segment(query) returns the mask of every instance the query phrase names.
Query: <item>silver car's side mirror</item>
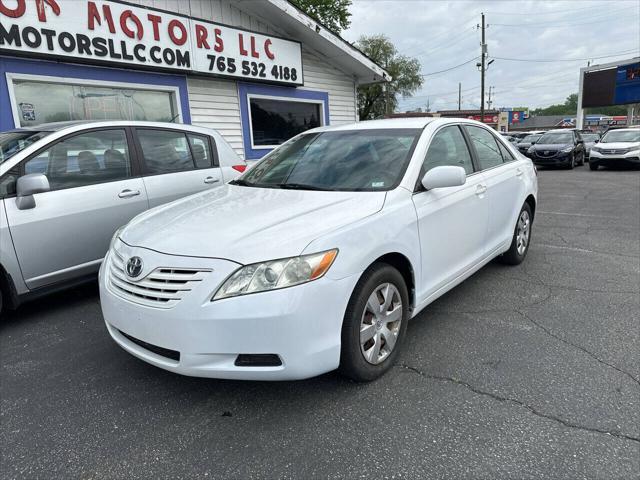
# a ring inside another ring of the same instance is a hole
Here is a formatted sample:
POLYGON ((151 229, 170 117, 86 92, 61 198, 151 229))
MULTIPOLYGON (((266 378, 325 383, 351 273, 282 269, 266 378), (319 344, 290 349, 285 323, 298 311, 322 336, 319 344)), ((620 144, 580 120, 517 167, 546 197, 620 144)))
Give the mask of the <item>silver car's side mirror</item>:
POLYGON ((29 174, 21 177, 17 180, 16 191, 17 196, 16 201, 17 208, 21 210, 31 209, 37 206, 33 195, 36 194, 46 192, 50 190, 50 185, 48 179, 44 174, 37 173, 35 174, 29 174))
POLYGON ((457 166, 437 166, 426 172, 421 181, 423 187, 427 190, 438 188, 444 188, 464 185, 466 182, 466 172, 464 168, 457 166))

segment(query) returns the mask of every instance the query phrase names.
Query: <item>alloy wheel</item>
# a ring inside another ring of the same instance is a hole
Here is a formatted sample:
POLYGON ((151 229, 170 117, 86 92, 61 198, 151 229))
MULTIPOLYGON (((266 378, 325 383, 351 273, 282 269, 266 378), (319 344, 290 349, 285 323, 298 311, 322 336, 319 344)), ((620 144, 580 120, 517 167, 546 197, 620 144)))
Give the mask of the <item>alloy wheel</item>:
POLYGON ((392 352, 395 347, 400 331, 403 315, 403 308, 401 296, 396 286, 390 283, 383 283, 374 289, 367 301, 361 318, 360 331, 360 338, 361 352, 368 363, 375 365, 382 363, 392 352))
POLYGON ((517 227, 516 240, 516 244, 518 255, 523 255, 527 247, 529 242, 530 232, 530 218, 529 214, 525 209, 520 214, 517 227))

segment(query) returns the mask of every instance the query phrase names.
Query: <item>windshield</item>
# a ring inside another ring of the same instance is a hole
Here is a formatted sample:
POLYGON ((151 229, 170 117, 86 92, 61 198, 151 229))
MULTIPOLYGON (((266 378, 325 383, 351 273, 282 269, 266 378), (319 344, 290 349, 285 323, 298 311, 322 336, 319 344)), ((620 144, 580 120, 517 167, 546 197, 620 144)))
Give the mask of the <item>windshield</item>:
POLYGON ((531 143, 538 140, 541 136, 542 135, 528 135, 521 140, 521 143, 531 143))
POLYGON ((311 190, 352 191, 383 191, 393 189, 400 183, 409 162, 416 141, 421 133, 421 129, 381 129, 379 130, 333 131, 304 134, 284 144, 271 153, 241 177, 232 183, 245 186, 276 188, 290 188, 311 190))
POLYGON ((537 142, 539 144, 568 144, 573 143, 573 133, 548 133, 541 136, 537 142))
POLYGON ((600 143, 628 142, 640 142, 640 129, 638 130, 617 131, 613 130, 605 134, 600 143))
POLYGON ((594 142, 600 138, 601 137, 597 134, 582 134, 582 137, 585 142, 594 142))
POLYGON ((42 132, 22 130, 23 131, 12 131, 0 133, 0 165, 16 154, 28 147, 35 142, 47 136, 50 132, 42 132))

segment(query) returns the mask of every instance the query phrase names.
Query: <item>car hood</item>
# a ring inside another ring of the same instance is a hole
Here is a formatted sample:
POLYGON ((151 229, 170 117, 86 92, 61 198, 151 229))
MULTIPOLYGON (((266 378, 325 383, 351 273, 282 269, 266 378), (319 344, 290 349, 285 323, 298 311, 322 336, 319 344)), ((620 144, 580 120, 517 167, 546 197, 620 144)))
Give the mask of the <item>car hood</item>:
POLYGON ((610 143, 606 142, 600 142, 596 145, 603 149, 636 149, 640 148, 640 142, 612 142, 610 143))
POLYGON ((337 192, 290 190, 225 185, 219 188, 191 196, 146 212, 132 220, 122 232, 119 238, 129 245, 151 249, 165 254, 228 259, 242 264, 299 255, 310 242, 321 236, 345 225, 374 214, 383 208, 386 192, 337 192))

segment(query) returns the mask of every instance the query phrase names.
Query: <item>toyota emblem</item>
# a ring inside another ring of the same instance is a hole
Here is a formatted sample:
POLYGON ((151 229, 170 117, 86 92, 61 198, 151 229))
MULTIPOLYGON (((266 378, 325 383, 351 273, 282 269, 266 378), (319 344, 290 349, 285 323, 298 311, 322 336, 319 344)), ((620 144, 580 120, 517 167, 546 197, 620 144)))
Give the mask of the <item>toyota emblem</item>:
POLYGON ((143 267, 143 263, 141 257, 134 256, 129 259, 126 265, 126 272, 129 277, 134 278, 138 277, 142 273, 143 267))

